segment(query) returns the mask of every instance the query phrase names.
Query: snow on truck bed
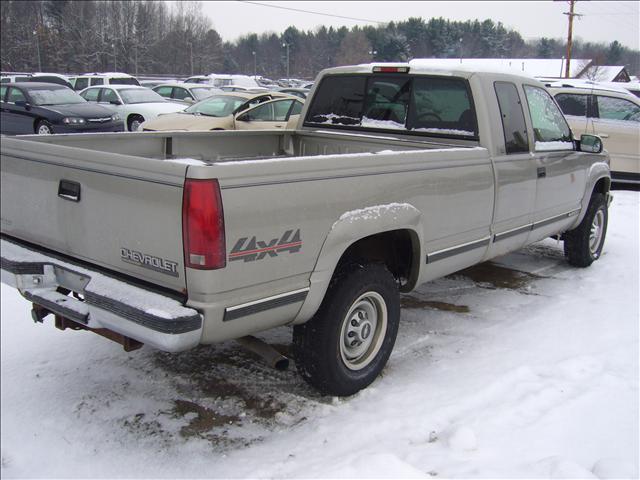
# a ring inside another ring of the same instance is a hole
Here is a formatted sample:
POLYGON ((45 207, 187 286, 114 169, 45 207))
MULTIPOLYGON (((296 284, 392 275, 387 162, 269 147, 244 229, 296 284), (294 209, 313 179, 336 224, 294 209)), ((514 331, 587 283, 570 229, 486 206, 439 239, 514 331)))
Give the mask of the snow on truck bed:
MULTIPOLYGON (((231 342, 177 354, 165 354, 146 348, 126 355, 119 346, 87 332, 59 332, 45 319, 45 325, 33 325, 27 302, 4 284, 1 290, 1 477, 113 477, 336 478, 638 478, 638 402, 640 193, 616 191, 602 259, 586 270, 571 268, 563 259, 562 244, 550 239, 523 250, 427 284, 401 298, 404 308, 396 347, 381 378, 353 398, 323 398, 306 386, 296 373, 272 371, 231 342)), ((286 351, 290 331, 283 327, 262 336, 286 351)))

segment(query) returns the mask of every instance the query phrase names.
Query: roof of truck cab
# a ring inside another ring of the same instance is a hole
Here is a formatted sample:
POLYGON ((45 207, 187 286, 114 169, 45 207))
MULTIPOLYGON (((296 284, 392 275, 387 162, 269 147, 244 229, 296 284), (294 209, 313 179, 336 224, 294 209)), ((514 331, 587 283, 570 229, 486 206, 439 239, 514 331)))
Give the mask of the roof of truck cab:
POLYGON ((456 76, 465 78, 469 78, 476 73, 497 75, 502 77, 523 80, 542 85, 542 83, 534 77, 513 70, 508 68, 501 68, 490 65, 485 66, 479 65, 467 65, 461 64, 454 67, 435 64, 431 64, 428 59, 416 59, 406 63, 389 63, 379 62, 340 67, 336 67, 323 70, 322 74, 359 73, 373 73, 373 67, 401 67, 408 68, 410 74, 429 74, 443 76, 456 76))

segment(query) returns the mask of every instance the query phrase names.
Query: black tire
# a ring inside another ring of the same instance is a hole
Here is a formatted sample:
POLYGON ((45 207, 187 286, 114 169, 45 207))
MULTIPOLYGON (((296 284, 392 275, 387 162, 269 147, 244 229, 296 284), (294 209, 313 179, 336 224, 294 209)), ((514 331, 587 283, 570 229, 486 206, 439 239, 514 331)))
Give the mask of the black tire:
POLYGON ((129 131, 137 131, 137 126, 141 123, 145 121, 145 119, 140 115, 130 115, 128 118, 127 123, 127 127, 129 131))
POLYGON ((564 233, 564 253, 571 265, 583 268, 589 266, 600 257, 604 244, 608 221, 608 209, 605 195, 601 193, 593 193, 585 216, 579 225, 574 229, 564 233))
POLYGON ((53 130, 52 125, 47 121, 45 120, 41 120, 36 123, 35 128, 34 130, 36 134, 46 135, 47 134, 53 134, 53 130))
POLYGON ((370 264, 363 266, 350 266, 334 278, 317 313, 308 323, 294 327, 293 336, 293 351, 297 369, 306 382, 323 394, 342 396, 352 395, 371 384, 384 368, 395 343, 400 317, 400 305, 398 287, 395 279, 383 264, 370 264), (345 344, 342 339, 349 341, 349 345, 345 344), (364 352, 358 357, 358 351, 364 352))

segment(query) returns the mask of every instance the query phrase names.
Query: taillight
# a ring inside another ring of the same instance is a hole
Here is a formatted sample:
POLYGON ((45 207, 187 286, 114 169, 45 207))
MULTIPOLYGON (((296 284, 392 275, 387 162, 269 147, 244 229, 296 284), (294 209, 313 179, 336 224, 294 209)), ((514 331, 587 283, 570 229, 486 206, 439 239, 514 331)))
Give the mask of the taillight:
POLYGON ((226 252, 224 222, 221 194, 218 181, 214 179, 186 179, 184 186, 183 199, 183 239, 185 262, 186 267, 198 269, 218 269, 226 266, 226 252))

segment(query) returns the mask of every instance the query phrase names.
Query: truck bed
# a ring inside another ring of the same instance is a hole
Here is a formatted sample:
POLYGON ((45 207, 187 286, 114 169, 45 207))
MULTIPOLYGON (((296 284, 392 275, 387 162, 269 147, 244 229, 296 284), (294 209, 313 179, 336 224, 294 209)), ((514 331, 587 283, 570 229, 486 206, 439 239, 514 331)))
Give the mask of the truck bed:
POLYGON ((377 134, 362 134, 347 132, 314 132, 256 131, 234 132, 218 131, 216 132, 155 132, 133 133, 57 135, 55 137, 34 135, 20 137, 25 140, 115 154, 165 160, 180 160, 187 164, 192 160, 208 163, 293 157, 390 151, 454 148, 478 146, 478 142, 459 140, 440 141, 436 140, 425 141, 424 137, 409 141, 406 135, 400 136, 377 134))

